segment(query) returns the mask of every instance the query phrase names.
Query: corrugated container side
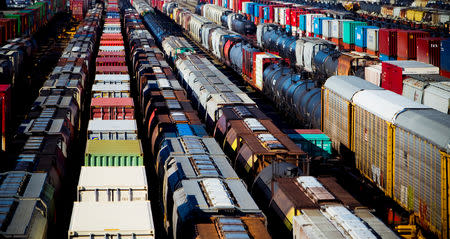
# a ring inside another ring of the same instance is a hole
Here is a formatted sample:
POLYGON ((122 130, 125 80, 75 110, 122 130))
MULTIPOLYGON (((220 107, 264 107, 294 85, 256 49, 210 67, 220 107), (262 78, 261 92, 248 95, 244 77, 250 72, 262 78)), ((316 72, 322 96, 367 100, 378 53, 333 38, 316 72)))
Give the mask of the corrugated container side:
POLYGON ((450 59, 450 37, 449 39, 442 41, 441 40, 440 49, 441 47, 440 54, 440 59, 442 59, 441 62, 440 68, 445 71, 450 72, 450 60, 443 60, 446 59, 450 59))
POLYGON ((419 218, 418 222, 424 227, 440 235, 440 238, 448 238, 448 232, 449 214, 448 189, 448 163, 450 158, 448 152, 448 148, 443 150, 442 145, 436 144, 431 136, 437 137, 442 140, 443 145, 448 141, 450 133, 450 125, 447 116, 434 110, 408 110, 404 113, 401 113, 396 121, 394 151, 394 193, 393 197, 403 208, 414 213, 419 218), (428 137, 411 131, 410 127, 426 133, 428 137))
POLYGON ((352 112, 353 128, 352 138, 353 142, 352 148, 355 153, 356 162, 356 166, 361 172, 364 175, 388 195, 391 195, 392 179, 390 175, 392 168, 392 159, 389 154, 392 140, 392 129, 390 124, 380 118, 360 107, 355 105, 352 112))
POLYGON ((331 141, 332 139, 333 148, 338 149, 340 148, 340 144, 350 149, 350 137, 351 103, 347 101, 332 91, 325 88, 324 87, 322 91, 323 97, 323 103, 322 108, 323 116, 323 132, 330 137, 331 141))

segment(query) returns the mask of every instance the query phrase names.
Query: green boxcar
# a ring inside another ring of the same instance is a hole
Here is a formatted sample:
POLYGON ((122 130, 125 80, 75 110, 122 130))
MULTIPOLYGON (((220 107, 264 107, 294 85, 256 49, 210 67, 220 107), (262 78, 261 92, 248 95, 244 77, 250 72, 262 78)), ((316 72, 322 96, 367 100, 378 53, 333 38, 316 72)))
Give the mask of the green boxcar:
POLYGON ((140 140, 88 140, 86 148, 85 157, 85 166, 143 166, 143 153, 141 144, 140 140))
POLYGON ((347 44, 354 44, 355 42, 355 30, 357 26, 367 26, 367 23, 358 21, 344 21, 343 24, 343 42, 347 44))

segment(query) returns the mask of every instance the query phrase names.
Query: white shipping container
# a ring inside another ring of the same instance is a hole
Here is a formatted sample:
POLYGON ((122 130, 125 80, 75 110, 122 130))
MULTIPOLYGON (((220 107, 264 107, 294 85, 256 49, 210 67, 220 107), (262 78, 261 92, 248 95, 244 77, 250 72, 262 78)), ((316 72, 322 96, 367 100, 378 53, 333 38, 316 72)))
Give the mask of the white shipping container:
POLYGON ((274 9, 274 22, 278 24, 280 23, 280 19, 279 14, 280 16, 280 9, 282 8, 277 7, 275 8, 274 9))
POLYGON ((112 84, 116 84, 125 83, 130 81, 130 76, 127 74, 97 74, 96 73, 94 82, 97 83, 112 84))
POLYGON ((330 22, 332 22, 331 33, 332 37, 338 39, 342 39, 343 37, 343 22, 346 21, 351 21, 353 20, 343 19, 335 19, 330 22))
POLYGON ((321 14, 306 14, 306 32, 312 33, 314 32, 313 30, 314 28, 313 23, 315 18, 320 17, 325 17, 325 15, 321 14))
POLYGON ((105 84, 97 83, 92 86, 92 92, 93 98, 119 98, 130 97, 130 85, 127 81, 126 83, 116 84, 105 84))
POLYGON ((449 107, 450 109, 450 83, 448 82, 433 82, 427 87, 425 89, 423 97, 423 102, 424 104, 444 113, 449 114, 450 112, 449 107))
POLYGON ((264 86, 263 85, 263 70, 264 72, 263 63, 263 59, 268 58, 280 58, 279 56, 265 52, 266 53, 261 54, 257 54, 256 56, 255 74, 256 77, 255 82, 257 88, 262 91, 264 86))
POLYGON ((372 51, 378 52, 378 37, 379 29, 368 28, 367 31, 367 49, 371 50, 372 51))
POLYGON ((373 65, 366 67, 365 68, 365 80, 370 82, 375 85, 380 86, 381 82, 381 78, 382 68, 381 64, 376 64, 378 65, 373 65))
POLYGON ((406 75, 409 74, 439 74, 439 67, 429 64, 416 61, 408 60, 404 60, 406 61, 385 61, 385 63, 388 63, 399 67, 402 68, 402 74, 406 75))
POLYGON ((108 235, 115 235, 120 234, 120 239, 154 239, 155 233, 150 201, 135 201, 133 202, 74 202, 68 234, 68 239, 81 238, 100 239, 109 238, 108 235))
POLYGON ((117 51, 124 51, 124 46, 100 46, 99 49, 99 51, 104 51, 108 52, 117 51))
POLYGON ((95 119, 97 120, 90 120, 88 127, 88 139, 93 140, 134 140, 138 139, 137 126, 135 120, 101 120, 95 119))
POLYGON ((148 198, 148 185, 146 175, 145 166, 115 167, 83 167, 81 169, 79 181, 77 189, 77 201, 82 202, 108 202, 131 201, 146 201, 148 198))
POLYGON ((280 11, 280 21, 279 19, 280 25, 285 26, 286 24, 286 9, 288 8, 281 8, 280 11))
POLYGON ((323 20, 322 23, 322 33, 323 37, 327 38, 331 38, 332 36, 332 28, 331 30, 332 24, 332 19, 328 19, 330 20, 323 20))

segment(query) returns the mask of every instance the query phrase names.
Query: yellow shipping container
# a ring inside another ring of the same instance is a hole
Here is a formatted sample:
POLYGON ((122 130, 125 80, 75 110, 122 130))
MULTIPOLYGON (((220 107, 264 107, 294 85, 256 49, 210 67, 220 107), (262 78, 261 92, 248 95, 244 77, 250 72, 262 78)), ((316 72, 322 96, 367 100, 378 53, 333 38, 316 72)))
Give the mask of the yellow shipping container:
POLYGON ((416 10, 415 13, 414 20, 417 22, 422 22, 424 14, 424 11, 418 10, 416 10))
POLYGON ((406 16, 407 20, 414 21, 415 17, 415 10, 413 9, 408 9, 406 12, 406 16))

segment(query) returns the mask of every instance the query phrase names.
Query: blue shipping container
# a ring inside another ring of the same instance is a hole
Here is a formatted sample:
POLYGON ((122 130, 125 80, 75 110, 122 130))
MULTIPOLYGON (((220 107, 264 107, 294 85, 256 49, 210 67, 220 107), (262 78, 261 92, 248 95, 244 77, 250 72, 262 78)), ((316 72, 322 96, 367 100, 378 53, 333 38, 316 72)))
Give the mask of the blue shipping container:
POLYGON ((330 20, 334 18, 326 17, 316 17, 318 18, 314 18, 314 23, 313 21, 314 27, 313 31, 314 33, 314 34, 318 35, 322 35, 322 26, 323 20, 330 20))
POLYGON ((378 29, 378 27, 372 26, 357 26, 355 29, 355 45, 361 47, 366 48, 367 46, 367 29, 378 29))
POLYGON ((306 15, 299 15, 299 30, 306 31, 306 15))
POLYGON ((450 57, 450 38, 443 41, 441 41, 441 50, 440 54, 441 64, 441 69, 448 72, 450 71, 450 60, 448 60, 450 57))
POLYGON ((382 54, 380 54, 379 58, 381 61, 385 61, 396 60, 396 57, 392 57, 382 54))
POLYGON ((264 7, 264 19, 265 19, 269 20, 270 18, 270 8, 268 7, 264 7))

